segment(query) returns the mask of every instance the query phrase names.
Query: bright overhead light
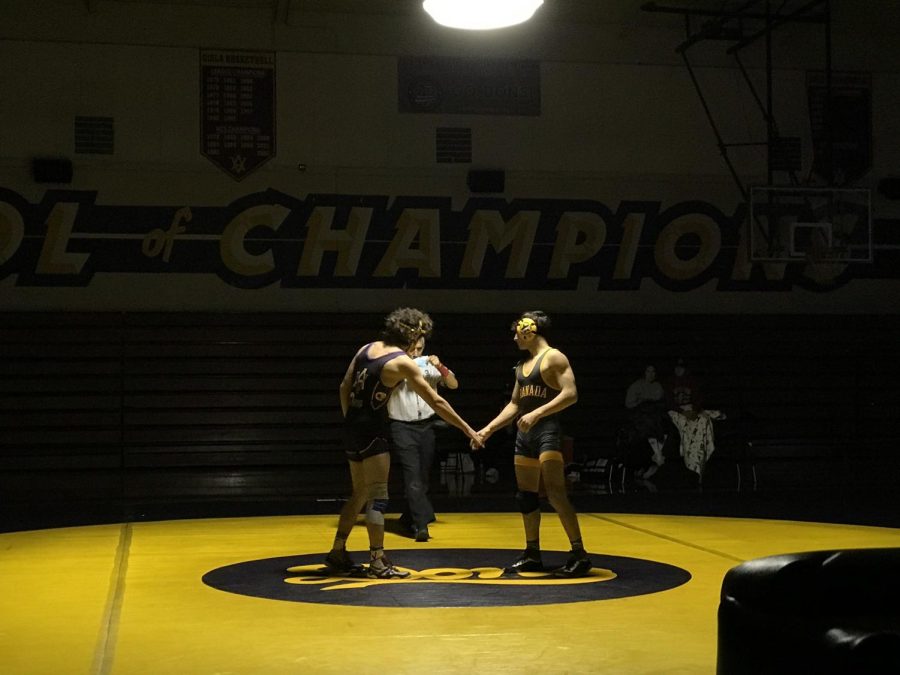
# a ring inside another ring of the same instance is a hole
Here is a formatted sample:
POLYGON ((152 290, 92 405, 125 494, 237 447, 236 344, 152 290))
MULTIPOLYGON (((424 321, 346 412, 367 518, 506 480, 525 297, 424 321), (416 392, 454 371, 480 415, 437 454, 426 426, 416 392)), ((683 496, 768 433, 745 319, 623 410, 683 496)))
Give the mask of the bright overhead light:
POLYGON ((438 23, 447 27, 472 30, 488 30, 511 26, 527 21, 542 4, 544 0, 425 0, 422 7, 438 23))

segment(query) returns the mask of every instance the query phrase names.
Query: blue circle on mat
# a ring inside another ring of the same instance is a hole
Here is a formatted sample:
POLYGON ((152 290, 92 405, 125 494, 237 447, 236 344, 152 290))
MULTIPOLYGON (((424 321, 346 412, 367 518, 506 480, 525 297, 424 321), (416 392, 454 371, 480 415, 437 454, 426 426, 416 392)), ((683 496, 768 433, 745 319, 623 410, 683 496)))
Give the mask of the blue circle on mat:
POLYGON ((297 602, 337 605, 390 607, 491 607, 554 604, 606 600, 660 592, 680 586, 691 579, 690 573, 680 567, 645 559, 596 554, 590 556, 594 566, 588 576, 575 579, 557 579, 549 571, 564 564, 569 552, 543 551, 546 572, 519 575, 503 573, 503 568, 519 556, 521 550, 493 549, 451 549, 391 550, 390 557, 396 566, 412 573, 408 579, 383 580, 361 577, 329 575, 323 568, 325 553, 268 558, 227 565, 210 571, 203 576, 202 582, 221 591, 254 597, 297 602))

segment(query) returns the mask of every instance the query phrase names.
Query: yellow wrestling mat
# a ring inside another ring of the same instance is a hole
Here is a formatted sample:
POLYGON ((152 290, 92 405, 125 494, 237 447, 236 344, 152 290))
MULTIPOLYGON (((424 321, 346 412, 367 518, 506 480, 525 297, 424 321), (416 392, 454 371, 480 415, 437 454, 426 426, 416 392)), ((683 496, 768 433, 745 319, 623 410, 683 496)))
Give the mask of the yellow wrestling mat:
MULTIPOLYGON (((523 548, 520 514, 441 514, 428 544, 388 533, 385 546, 395 563, 412 571, 410 580, 386 582, 324 576, 317 567, 332 542, 337 516, 298 516, 146 522, 0 534, 0 673, 12 675, 70 675, 85 674, 184 675, 400 673, 541 673, 681 674, 715 672, 718 594, 726 571, 745 560, 780 553, 841 548, 900 547, 900 529, 753 519, 617 514, 580 514, 584 539, 597 567, 587 579, 565 580, 541 573, 512 579, 501 570, 523 548)), ((545 513, 542 537, 546 565, 563 561, 568 545, 555 514, 545 513)), ((361 525, 352 534, 348 546, 360 562, 368 542, 361 525)))

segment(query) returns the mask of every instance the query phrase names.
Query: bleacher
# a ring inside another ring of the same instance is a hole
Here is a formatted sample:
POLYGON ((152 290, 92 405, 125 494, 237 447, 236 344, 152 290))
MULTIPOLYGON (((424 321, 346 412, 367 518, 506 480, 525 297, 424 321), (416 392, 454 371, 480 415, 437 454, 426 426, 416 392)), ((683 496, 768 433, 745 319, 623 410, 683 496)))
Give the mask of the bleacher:
MULTIPOLYGON (((124 500, 283 499, 325 499, 346 494, 348 478, 338 438, 338 383, 356 347, 378 336, 382 318, 380 314, 5 313, 0 328, 0 491, 7 500, 112 498, 124 500)), ((565 413, 566 432, 574 438, 575 456, 586 457, 609 446, 622 419, 625 389, 651 361, 665 377, 676 357, 685 356, 704 385, 704 402, 740 420, 743 455, 732 459, 744 463, 744 488, 769 489, 850 484, 864 488, 894 483, 899 473, 894 447, 900 439, 900 366, 894 352, 900 341, 900 318, 892 316, 554 315, 554 344, 567 352, 575 370, 581 400, 565 413)), ((454 369, 462 385, 447 398, 477 429, 503 406, 518 353, 508 331, 512 315, 433 314, 438 328, 429 348, 454 369)))

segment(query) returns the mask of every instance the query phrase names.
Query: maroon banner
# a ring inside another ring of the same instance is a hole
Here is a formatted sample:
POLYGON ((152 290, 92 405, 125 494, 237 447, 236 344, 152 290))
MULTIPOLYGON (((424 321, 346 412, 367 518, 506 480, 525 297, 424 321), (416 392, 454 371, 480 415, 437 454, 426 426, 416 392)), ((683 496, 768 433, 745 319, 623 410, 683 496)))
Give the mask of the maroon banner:
POLYGON ((275 156, 275 53, 271 52, 200 50, 201 75, 200 116, 201 154, 238 182, 275 156))

